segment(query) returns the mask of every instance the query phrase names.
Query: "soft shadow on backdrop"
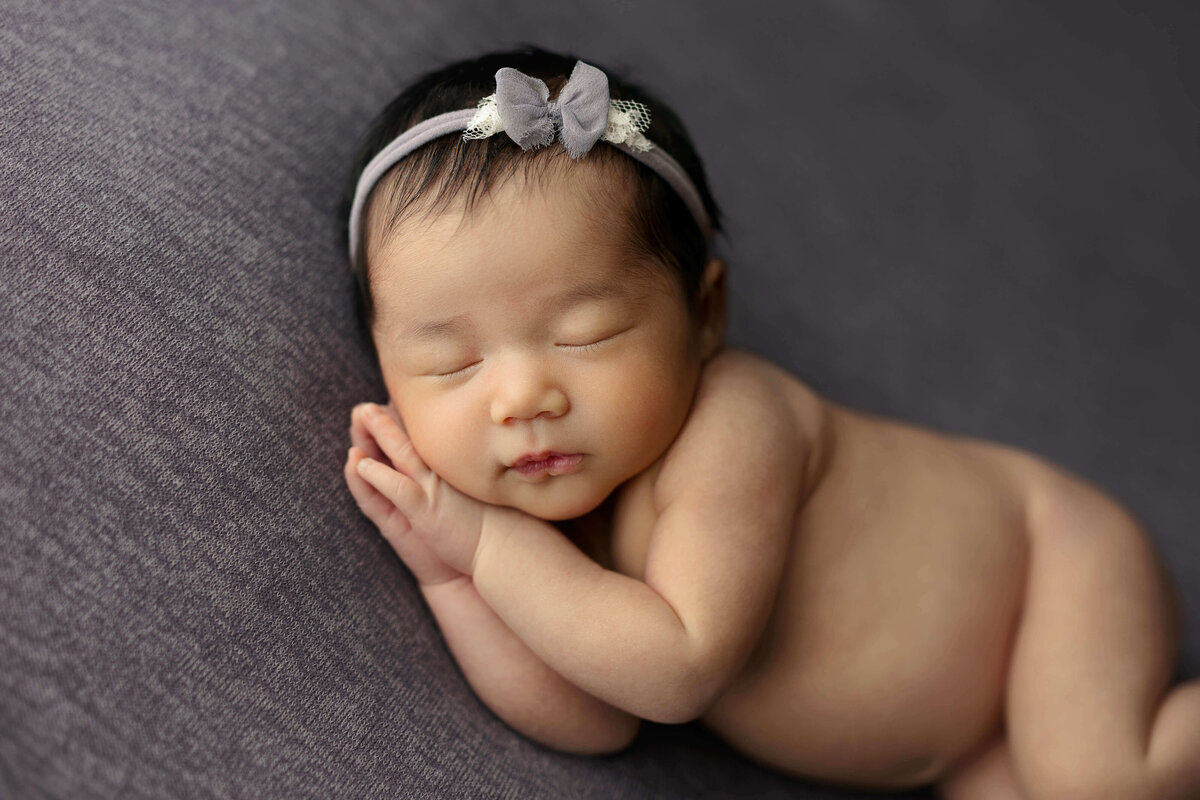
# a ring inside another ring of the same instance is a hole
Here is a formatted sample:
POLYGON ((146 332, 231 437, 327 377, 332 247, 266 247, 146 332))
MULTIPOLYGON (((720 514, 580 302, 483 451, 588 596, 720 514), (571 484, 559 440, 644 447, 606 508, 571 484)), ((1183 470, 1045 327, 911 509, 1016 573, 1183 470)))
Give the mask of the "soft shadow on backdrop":
POLYGON ((841 403, 1035 449, 1111 490, 1147 521, 1181 588, 1187 620, 1181 675, 1200 675, 1200 403, 1199 352, 1200 164, 1195 11, 1181 2, 901 4, 864 0, 787 3, 484 2, 480 0, 179 2, 8 0, 0 19, 0 545, 0 797, 868 797, 773 775, 741 760, 696 727, 649 726, 631 752, 609 759, 566 758, 525 741, 489 715, 462 681, 408 575, 355 506, 341 479, 351 405, 383 398, 381 382, 352 318, 352 286, 334 235, 333 210, 355 139, 373 114, 418 72, 473 53, 529 41, 601 61, 657 89, 691 128, 729 222, 733 342, 769 355, 841 403))

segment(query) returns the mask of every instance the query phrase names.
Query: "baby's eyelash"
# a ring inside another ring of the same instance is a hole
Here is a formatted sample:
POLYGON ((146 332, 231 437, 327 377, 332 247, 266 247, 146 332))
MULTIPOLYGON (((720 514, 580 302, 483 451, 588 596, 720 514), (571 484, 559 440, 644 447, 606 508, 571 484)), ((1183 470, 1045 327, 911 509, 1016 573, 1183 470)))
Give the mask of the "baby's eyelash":
MULTIPOLYGON (((588 353, 598 350, 614 339, 633 328, 626 328, 590 342, 580 344, 562 343, 556 343, 556 346, 577 353, 588 353)), ((456 369, 438 373, 429 373, 428 376, 437 380, 448 382, 462 377, 481 364, 484 359, 479 359, 456 369)))
POLYGON ((584 344, 562 344, 559 346, 579 352, 590 352, 598 349, 606 341, 608 337, 607 338, 584 344))
POLYGON ((454 370, 448 372, 431 374, 431 377, 443 380, 448 380, 459 377, 482 362, 480 361, 476 361, 454 370))
POLYGON ((589 352, 597 349, 606 343, 626 332, 631 329, 627 328, 588 343, 580 344, 559 343, 558 346, 578 352, 589 352))

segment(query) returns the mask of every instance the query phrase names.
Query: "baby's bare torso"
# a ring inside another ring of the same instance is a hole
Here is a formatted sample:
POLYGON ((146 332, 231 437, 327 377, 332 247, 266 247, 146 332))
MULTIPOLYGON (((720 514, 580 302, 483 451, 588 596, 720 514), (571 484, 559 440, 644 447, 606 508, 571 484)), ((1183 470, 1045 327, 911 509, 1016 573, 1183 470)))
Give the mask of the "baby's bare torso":
MULTIPOLYGON (((1020 611, 1026 571, 1025 513, 1029 491, 1047 465, 1020 451, 977 440, 954 437, 856 412, 819 397, 804 384, 764 361, 736 351, 720 357, 739 361, 734 373, 772 381, 785 396, 808 459, 786 567, 771 616, 748 663, 701 720, 734 747, 775 768, 820 779, 881 788, 902 788, 928 782, 998 729, 1010 651, 1020 611)), ((617 570, 641 578, 653 519, 649 475, 632 481, 617 499, 612 556, 617 570)))

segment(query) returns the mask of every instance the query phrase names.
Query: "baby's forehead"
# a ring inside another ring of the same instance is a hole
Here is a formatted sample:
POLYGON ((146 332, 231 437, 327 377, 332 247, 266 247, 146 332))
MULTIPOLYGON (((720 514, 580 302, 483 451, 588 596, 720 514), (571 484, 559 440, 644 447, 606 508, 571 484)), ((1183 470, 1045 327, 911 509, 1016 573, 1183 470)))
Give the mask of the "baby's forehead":
MULTIPOLYGON (((524 155, 499 165, 486 164, 476 172, 454 163, 436 168, 419 157, 399 164, 378 183, 370 197, 365 218, 365 234, 368 254, 396 240, 423 235, 433 228, 468 225, 481 214, 494 213, 503 204, 519 202, 528 210, 541 212, 545 216, 554 211, 570 212, 579 224, 591 227, 597 239, 628 237, 633 223, 636 191, 636 165, 627 157, 610 147, 596 148, 584 159, 572 160, 559 147, 524 155)), ((513 231, 513 235, 533 235, 536 231, 513 231)))
POLYGON ((467 211, 463 206, 403 222, 391 240, 374 252, 371 265, 372 284, 377 288, 418 294, 436 287, 462 291, 479 286, 524 281, 530 294, 566 287, 571 297, 581 299, 611 299, 660 290, 671 284, 669 268, 631 246, 623 221, 614 214, 602 219, 552 194, 527 194, 506 198, 501 193, 467 211))
POLYGON ((499 303, 528 314, 585 301, 637 304, 665 293, 678 293, 670 269, 633 247, 618 209, 608 208, 574 182, 543 185, 515 180, 495 187, 489 196, 468 209, 464 203, 403 221, 390 241, 372 251, 370 274, 381 322, 390 327, 406 318, 425 315, 426 311, 481 301, 499 303))

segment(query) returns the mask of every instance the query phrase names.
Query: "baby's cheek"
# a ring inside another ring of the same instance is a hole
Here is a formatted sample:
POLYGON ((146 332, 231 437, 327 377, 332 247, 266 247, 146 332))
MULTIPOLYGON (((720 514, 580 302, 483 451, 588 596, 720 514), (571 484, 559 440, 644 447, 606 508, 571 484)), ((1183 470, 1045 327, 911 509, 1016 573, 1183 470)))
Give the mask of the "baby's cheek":
POLYGON ((645 461, 647 466, 663 452, 679 430, 686 415, 687 405, 680 396, 680 388, 665 381, 659 376, 639 376, 641 390, 634 395, 611 399, 612 406, 621 410, 613 419, 614 435, 625 443, 631 452, 637 453, 640 461, 645 461))
POLYGON ((472 495, 478 491, 476 475, 480 474, 488 455, 482 443, 476 441, 470 426, 463 424, 450 408, 444 408, 435 413, 409 412, 405 414, 405 424, 414 447, 427 466, 458 489, 472 495))
POLYGON ((482 456, 463 433, 462 429, 452 424, 444 424, 431 430, 428 436, 423 437, 424 446, 418 445, 418 451, 430 453, 426 460, 427 465, 441 476, 449 479, 457 477, 473 462, 478 462, 482 456))

